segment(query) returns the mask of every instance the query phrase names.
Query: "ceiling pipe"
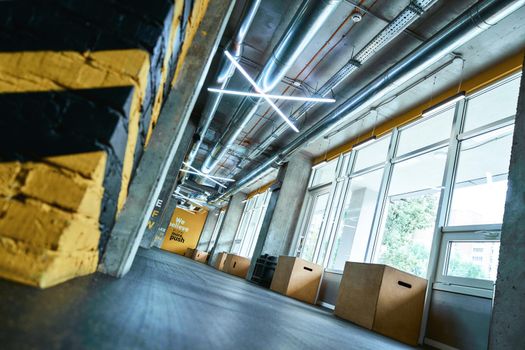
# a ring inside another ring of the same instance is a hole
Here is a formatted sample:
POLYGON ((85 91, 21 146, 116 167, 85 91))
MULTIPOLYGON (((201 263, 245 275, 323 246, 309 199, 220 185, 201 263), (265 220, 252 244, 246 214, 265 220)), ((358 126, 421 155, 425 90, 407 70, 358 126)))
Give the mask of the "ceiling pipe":
MULTIPOLYGON (((194 142, 191 149, 186 158, 185 163, 192 165, 202 144, 202 139, 207 132, 223 96, 221 93, 213 93, 208 97, 201 117, 197 128, 194 135, 194 142)), ((228 44, 227 49, 234 58, 238 59, 242 56, 244 40, 258 10, 262 0, 249 0, 246 6, 245 14, 240 24, 232 41, 228 44)), ((233 73, 235 68, 231 62, 221 53, 220 67, 216 77, 215 82, 221 89, 225 89, 233 73)), ((183 178, 183 182, 187 180, 189 176, 185 175, 183 178)))
POLYGON ((320 136, 326 131, 340 121, 357 113, 429 67, 443 57, 475 37, 525 5, 525 0, 482 0, 471 7, 429 39, 379 76, 304 132, 299 136, 237 182, 221 195, 209 198, 211 202, 216 201, 234 194, 241 189, 248 183, 262 174, 270 167, 276 164, 281 164, 290 156, 304 145, 320 136))
MULTIPOLYGON (((265 92, 271 91, 282 80, 286 73, 322 26, 341 2, 343 0, 304 0, 285 32, 274 49, 271 56, 263 68, 257 79, 258 86, 265 92)), ((225 131, 204 162, 201 169, 202 173, 209 173, 215 168, 239 135, 254 115, 262 102, 263 99, 245 98, 242 102, 225 131)))
MULTIPOLYGON (((329 96, 343 81, 347 79, 364 64, 400 35, 408 30, 409 26, 427 12, 438 0, 413 0, 389 23, 371 40, 330 78, 327 82, 317 90, 316 94, 323 97, 329 96)), ((282 123, 254 148, 243 161, 248 162, 252 161, 262 154, 275 140, 288 130, 287 124, 282 123)), ((305 102, 300 106, 290 115, 290 119, 294 122, 300 119, 317 104, 310 102, 305 102)), ((240 166, 244 165, 241 162, 240 166)))

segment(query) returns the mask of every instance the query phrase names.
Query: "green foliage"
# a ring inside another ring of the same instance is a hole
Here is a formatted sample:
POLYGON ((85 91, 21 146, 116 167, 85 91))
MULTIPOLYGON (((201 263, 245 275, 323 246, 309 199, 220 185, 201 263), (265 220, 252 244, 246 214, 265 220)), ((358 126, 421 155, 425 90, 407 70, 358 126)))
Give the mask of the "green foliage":
POLYGON ((487 277, 483 272, 480 266, 473 263, 469 261, 465 261, 459 254, 455 254, 451 257, 448 268, 448 274, 452 276, 466 277, 469 278, 486 279, 487 277))
MULTIPOLYGON (((391 203, 389 208, 385 226, 385 230, 382 245, 382 249, 383 253, 380 258, 381 263, 387 264, 402 270, 416 275, 425 277, 427 269, 429 253, 428 247, 420 243, 414 242, 414 235, 419 231, 434 227, 437 204, 437 195, 428 194, 423 196, 397 200, 391 203)), ((428 237, 431 241, 432 236, 428 237)))

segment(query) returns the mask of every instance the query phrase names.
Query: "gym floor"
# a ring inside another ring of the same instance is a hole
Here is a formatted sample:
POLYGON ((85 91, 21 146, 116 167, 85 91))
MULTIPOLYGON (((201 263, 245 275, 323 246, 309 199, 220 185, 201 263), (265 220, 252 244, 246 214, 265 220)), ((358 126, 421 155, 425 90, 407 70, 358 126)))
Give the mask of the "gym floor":
POLYGON ((337 318, 327 310, 288 298, 238 278, 217 271, 211 267, 171 253, 153 249, 139 251, 131 270, 123 279, 115 279, 99 273, 73 280, 44 291, 0 279, 0 348, 5 349, 250 349, 358 349, 383 350, 412 348, 337 318))

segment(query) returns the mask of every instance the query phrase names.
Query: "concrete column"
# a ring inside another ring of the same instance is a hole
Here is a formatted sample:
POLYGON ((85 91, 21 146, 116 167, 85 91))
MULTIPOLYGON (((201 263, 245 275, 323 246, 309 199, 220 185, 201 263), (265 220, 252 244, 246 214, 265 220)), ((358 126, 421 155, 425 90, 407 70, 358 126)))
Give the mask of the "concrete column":
POLYGON ((197 245, 197 249, 202 251, 206 250, 209 242, 218 220, 220 209, 214 209, 216 210, 209 211, 205 224, 197 245))
POLYGON ((125 275, 130 269, 148 222, 149 215, 152 211, 176 152, 180 144, 183 134, 213 58, 215 54, 233 8, 234 1, 210 0, 204 17, 189 48, 176 84, 169 93, 161 112, 150 142, 139 164, 135 175, 131 183, 128 199, 114 226, 104 254, 99 265, 99 271, 117 277, 125 275))
POLYGON ((242 201, 246 198, 246 194, 240 192, 231 197, 222 225, 215 244, 211 251, 211 257, 209 260, 209 265, 214 265, 218 253, 225 251, 229 252, 233 244, 235 237, 242 215, 245 205, 242 201))
POLYGON ((298 153, 286 164, 280 172, 284 172, 282 183, 272 216, 266 233, 261 235, 261 238, 265 236, 264 244, 260 254, 268 254, 276 256, 288 254, 291 247, 292 242, 303 201, 309 178, 312 164, 311 157, 302 153, 298 153))
POLYGON ((192 142, 192 138, 195 130, 195 125, 189 121, 184 132, 180 145, 176 152, 167 174, 166 178, 156 202, 155 207, 152 212, 142 239, 140 246, 147 249, 153 246, 154 242, 159 242, 159 237, 161 244, 172 215, 176 207, 177 201, 172 195, 177 185, 177 178, 185 156, 192 142))
POLYGON ((510 165, 509 171, 508 186, 501 236, 501 242, 499 258, 499 264, 489 342, 489 349, 521 349, 524 345, 525 315, 525 173, 525 73, 521 79, 521 85, 516 116, 510 165))

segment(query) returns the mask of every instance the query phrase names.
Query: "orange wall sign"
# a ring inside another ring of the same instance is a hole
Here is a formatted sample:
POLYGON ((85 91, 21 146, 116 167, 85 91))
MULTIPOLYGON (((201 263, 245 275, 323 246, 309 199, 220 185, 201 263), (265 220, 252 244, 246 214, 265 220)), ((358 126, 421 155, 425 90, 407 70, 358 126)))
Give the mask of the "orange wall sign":
POLYGON ((208 212, 204 211, 193 214, 177 207, 172 216, 162 244, 161 249, 173 252, 177 254, 184 255, 187 248, 195 249, 206 220, 208 212))

